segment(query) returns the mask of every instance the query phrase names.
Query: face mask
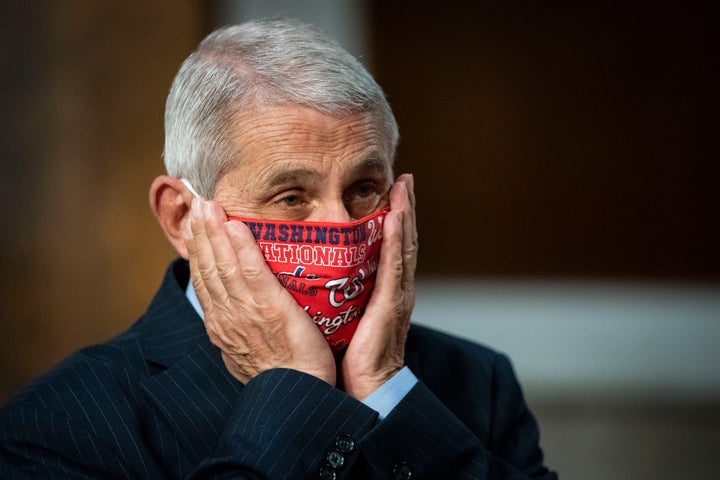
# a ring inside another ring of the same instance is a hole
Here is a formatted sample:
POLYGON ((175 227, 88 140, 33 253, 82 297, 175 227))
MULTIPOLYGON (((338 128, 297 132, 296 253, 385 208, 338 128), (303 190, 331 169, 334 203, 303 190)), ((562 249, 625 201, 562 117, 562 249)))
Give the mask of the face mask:
POLYGON ((229 220, 240 220, 250 228, 271 270, 323 333, 334 353, 339 353, 347 347, 356 329, 374 286, 381 245, 383 220, 389 209, 385 208, 355 222, 341 223, 279 221, 230 217, 229 220))

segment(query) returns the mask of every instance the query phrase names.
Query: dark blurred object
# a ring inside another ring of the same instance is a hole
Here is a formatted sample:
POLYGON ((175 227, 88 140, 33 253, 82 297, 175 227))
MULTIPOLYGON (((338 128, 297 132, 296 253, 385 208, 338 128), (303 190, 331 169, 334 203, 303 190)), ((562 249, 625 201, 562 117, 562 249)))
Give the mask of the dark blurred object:
POLYGON ((415 172, 421 240, 420 274, 488 274, 618 276, 716 280, 720 277, 719 166, 716 142, 718 101, 717 13, 715 4, 636 2, 466 2, 461 9, 422 0, 409 7, 398 2, 371 2, 376 77, 388 94, 400 125, 399 171, 415 172))

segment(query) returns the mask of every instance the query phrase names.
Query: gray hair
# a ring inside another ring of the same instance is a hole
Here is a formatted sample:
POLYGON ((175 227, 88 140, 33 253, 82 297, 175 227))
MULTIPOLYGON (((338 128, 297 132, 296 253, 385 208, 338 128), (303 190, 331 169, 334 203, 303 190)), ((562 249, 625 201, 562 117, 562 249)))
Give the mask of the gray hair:
POLYGON ((242 108, 259 104, 268 105, 297 104, 331 115, 342 115, 365 112, 371 113, 385 133, 389 158, 393 159, 398 140, 398 129, 394 116, 382 90, 365 68, 337 43, 309 25, 293 20, 270 19, 251 22, 222 28, 208 35, 182 65, 174 80, 168 96, 165 113, 165 147, 163 155, 168 174, 180 178, 187 178, 203 197, 213 198, 217 181, 235 168, 239 159, 229 137, 229 130, 234 118, 242 108))

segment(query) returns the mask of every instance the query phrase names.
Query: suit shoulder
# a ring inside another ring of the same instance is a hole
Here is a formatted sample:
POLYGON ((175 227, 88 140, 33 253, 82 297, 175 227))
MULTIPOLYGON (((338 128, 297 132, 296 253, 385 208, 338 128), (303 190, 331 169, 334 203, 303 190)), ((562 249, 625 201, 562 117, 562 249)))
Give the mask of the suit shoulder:
POLYGON ((480 390, 475 393, 479 396, 492 395, 493 385, 498 376, 506 377, 508 373, 512 378, 512 369, 509 359, 504 355, 487 346, 448 334, 425 326, 413 325, 409 331, 406 346, 406 363, 419 379, 426 383, 433 391, 442 396, 450 392, 455 392, 463 389, 480 390))
POLYGON ((475 363, 479 362, 482 364, 492 364, 496 362, 501 358, 505 358, 505 355, 488 346, 422 325, 414 324, 410 328, 407 341, 409 351, 420 353, 427 353, 434 352, 433 356, 448 356, 452 358, 463 359, 475 363))
POLYGON ((126 478, 135 477, 129 470, 139 466, 144 467, 142 436, 148 427, 151 412, 142 392, 143 376, 132 357, 132 350, 128 346, 109 343, 84 349, 74 354, 18 392, 0 411, 0 473, 11 464, 22 461, 35 478, 44 478, 48 476, 44 469, 66 468, 66 461, 74 473, 76 467, 97 472, 113 472, 126 478))
POLYGON ((88 405, 99 406, 120 402, 122 398, 133 394, 133 389, 140 377, 144 376, 144 368, 141 357, 135 351, 133 343, 122 342, 103 344, 85 348, 73 354, 23 388, 12 397, 3 410, 10 410, 18 407, 43 409, 67 414, 71 417, 84 412, 83 416, 87 417, 88 405))

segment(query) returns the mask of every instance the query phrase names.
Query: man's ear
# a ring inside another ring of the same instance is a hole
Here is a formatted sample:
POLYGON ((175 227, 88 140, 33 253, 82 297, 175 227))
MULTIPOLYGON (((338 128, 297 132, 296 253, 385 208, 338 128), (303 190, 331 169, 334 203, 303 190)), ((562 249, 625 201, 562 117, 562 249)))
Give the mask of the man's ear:
POLYGON ((184 238, 185 232, 185 224, 189 215, 193 196, 179 179, 168 176, 159 176, 153 182, 150 188, 149 195, 150 207, 169 241, 182 258, 189 259, 184 238))

